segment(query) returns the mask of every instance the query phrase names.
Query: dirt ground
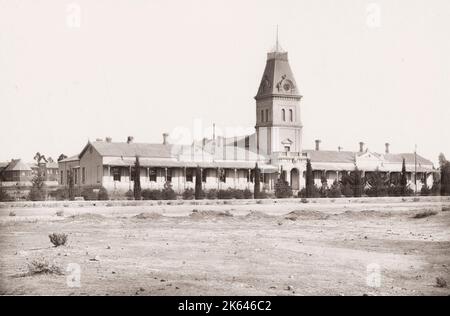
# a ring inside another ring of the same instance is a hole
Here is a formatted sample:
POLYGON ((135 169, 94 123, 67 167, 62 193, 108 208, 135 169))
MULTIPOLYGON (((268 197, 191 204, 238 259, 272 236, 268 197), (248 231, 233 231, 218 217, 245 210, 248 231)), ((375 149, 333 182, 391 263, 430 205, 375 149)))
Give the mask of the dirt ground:
POLYGON ((0 294, 5 295, 365 295, 450 295, 450 204, 438 201, 393 203, 373 202, 353 204, 305 203, 299 201, 280 204, 214 205, 179 205, 70 207, 4 207, 0 209, 0 294), (28 264, 39 257, 61 268, 63 274, 29 274, 28 264), (54 248, 47 235, 55 232, 68 234, 67 245, 54 248), (447 287, 438 287, 436 277, 449 283, 447 287), (414 218, 423 213, 430 216, 414 218), (12 210, 16 216, 9 216, 12 210))

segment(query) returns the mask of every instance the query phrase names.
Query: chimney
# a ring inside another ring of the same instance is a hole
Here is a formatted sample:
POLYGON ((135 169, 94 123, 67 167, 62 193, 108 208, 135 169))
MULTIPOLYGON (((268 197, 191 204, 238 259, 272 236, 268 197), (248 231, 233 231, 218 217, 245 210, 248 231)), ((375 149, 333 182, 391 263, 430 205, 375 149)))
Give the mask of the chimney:
POLYGON ((364 142, 359 142, 360 149, 359 150, 360 153, 364 152, 364 144, 365 146, 364 142))
POLYGON ((320 146, 321 140, 317 139, 316 141, 315 139, 315 150, 318 151, 320 150, 320 146))
POLYGON ((388 154, 389 154, 389 148, 390 144, 389 143, 385 143, 385 153, 388 154))
POLYGON ((127 139, 127 143, 129 144, 133 143, 134 137, 132 136, 128 136, 127 139))
POLYGON ((106 137, 105 140, 107 143, 111 143, 112 142, 112 138, 110 137, 106 137))
POLYGON ((162 134, 163 138, 163 145, 167 145, 168 143, 168 139, 169 135, 168 133, 164 133, 162 134))

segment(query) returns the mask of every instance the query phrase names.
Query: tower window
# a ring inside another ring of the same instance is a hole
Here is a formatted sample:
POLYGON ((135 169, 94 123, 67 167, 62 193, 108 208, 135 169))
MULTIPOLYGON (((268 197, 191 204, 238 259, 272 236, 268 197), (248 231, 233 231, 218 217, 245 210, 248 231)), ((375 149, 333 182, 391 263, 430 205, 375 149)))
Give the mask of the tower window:
POLYGON ((249 149, 250 146, 249 141, 250 143, 249 136, 246 136, 245 139, 245 148, 248 149, 249 149))
POLYGON ((289 111, 290 119, 290 121, 293 122, 293 111, 291 108, 289 111))
POLYGON ((285 109, 282 109, 282 120, 285 121, 286 121, 286 116, 285 109))
POLYGON ((264 122, 264 110, 261 110, 261 122, 264 122))
POLYGON ((269 113, 268 109, 266 109, 266 113, 265 114, 266 118, 266 122, 270 121, 269 120, 269 113))

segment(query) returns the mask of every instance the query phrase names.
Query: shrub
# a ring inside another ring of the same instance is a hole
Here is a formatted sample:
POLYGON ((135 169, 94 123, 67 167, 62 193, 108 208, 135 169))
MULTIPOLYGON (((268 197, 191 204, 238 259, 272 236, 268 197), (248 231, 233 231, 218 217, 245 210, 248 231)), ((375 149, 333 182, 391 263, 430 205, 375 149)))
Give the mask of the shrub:
POLYGON ((69 198, 69 193, 68 189, 64 188, 58 188, 58 189, 54 191, 49 194, 50 196, 58 201, 62 201, 70 199, 69 198))
POLYGON ((133 200, 134 198, 134 194, 133 190, 128 190, 125 194, 126 199, 129 200, 133 200))
POLYGON ((292 197, 292 189, 289 185, 288 182, 281 178, 280 177, 275 185, 275 194, 277 198, 287 198, 292 197))
POLYGON ((341 187, 341 186, 338 181, 334 181, 334 182, 330 188, 328 192, 328 197, 333 198, 338 198, 342 196, 341 187))
POLYGON ((436 280, 436 287, 442 288, 446 288, 447 287, 447 283, 445 279, 441 277, 437 277, 436 280))
POLYGON ((175 192, 172 188, 172 184, 170 182, 166 182, 164 185, 164 189, 162 191, 162 199, 165 200, 176 200, 177 197, 175 192))
POLYGON ((93 188, 85 188, 81 191, 80 196, 81 196, 87 201, 97 200, 97 195, 94 191, 93 188))
POLYGON ((419 219, 428 217, 433 216, 439 214, 435 211, 428 210, 423 212, 417 213, 414 217, 414 218, 419 219))
POLYGON ((420 195, 425 196, 431 195, 431 190, 427 187, 429 186, 423 185, 425 186, 422 186, 420 193, 420 195))
POLYGON ((109 195, 107 190, 103 187, 102 186, 99 190, 98 195, 98 200, 109 200, 109 195))
POLYGON ((50 240, 52 244, 56 247, 65 245, 67 241, 67 235, 63 233, 54 233, 50 235, 49 236, 50 240))
POLYGON ((218 191, 215 189, 210 189, 212 190, 208 190, 206 194, 207 199, 217 199, 218 197, 218 191))
POLYGON ((154 190, 146 189, 142 191, 142 196, 144 200, 161 200, 162 198, 162 194, 161 190, 154 190))
POLYGON ((9 214, 10 217, 12 217, 16 216, 16 213, 14 211, 10 211, 9 214))
POLYGON ((34 187, 30 190, 28 197, 28 200, 33 201, 43 201, 44 199, 44 194, 41 189, 38 189, 34 187))
POLYGON ((60 217, 64 215, 64 211, 62 210, 59 211, 58 212, 57 210, 56 215, 60 217))
POLYGON ((233 198, 238 199, 244 199, 245 197, 244 190, 236 189, 232 190, 233 192, 233 198))
POLYGON ((43 274, 54 274, 61 275, 63 274, 62 269, 58 266, 54 264, 50 263, 46 259, 42 258, 32 260, 29 264, 28 262, 28 274, 30 275, 43 274))
MULTIPOLYGON (((245 199, 252 199, 253 197, 253 195, 251 191, 248 188, 244 190, 243 193, 245 199)), ((261 196, 262 192, 260 192, 259 197, 261 196)))
POLYGON ((190 200, 194 199, 195 195, 195 190, 192 188, 188 188, 187 190, 186 188, 182 195, 184 200, 190 200))
POLYGON ((221 199, 232 199, 234 197, 234 193, 232 189, 230 188, 226 190, 219 190, 218 193, 218 198, 221 199))
POLYGON ((13 200, 9 195, 4 189, 0 188, 0 202, 8 202, 13 200))
POLYGON ((343 185, 342 190, 342 194, 346 197, 353 197, 354 191, 351 184, 350 183, 346 183, 348 184, 343 185))

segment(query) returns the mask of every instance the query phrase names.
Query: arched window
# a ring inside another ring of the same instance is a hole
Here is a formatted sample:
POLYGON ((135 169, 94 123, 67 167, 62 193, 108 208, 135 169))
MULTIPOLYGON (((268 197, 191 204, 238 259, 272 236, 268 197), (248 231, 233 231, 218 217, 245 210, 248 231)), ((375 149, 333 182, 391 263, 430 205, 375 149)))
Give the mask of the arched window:
POLYGON ((261 122, 264 122, 264 110, 261 110, 261 122))
POLYGON ((286 121, 286 118, 285 111, 286 110, 282 109, 282 120, 285 121, 286 121))
POLYGON ((293 111, 291 108, 289 111, 290 121, 293 122, 293 111))
POLYGON ((266 117, 266 122, 270 121, 269 120, 269 111, 270 110, 266 109, 265 117, 266 115, 265 119, 266 117))

